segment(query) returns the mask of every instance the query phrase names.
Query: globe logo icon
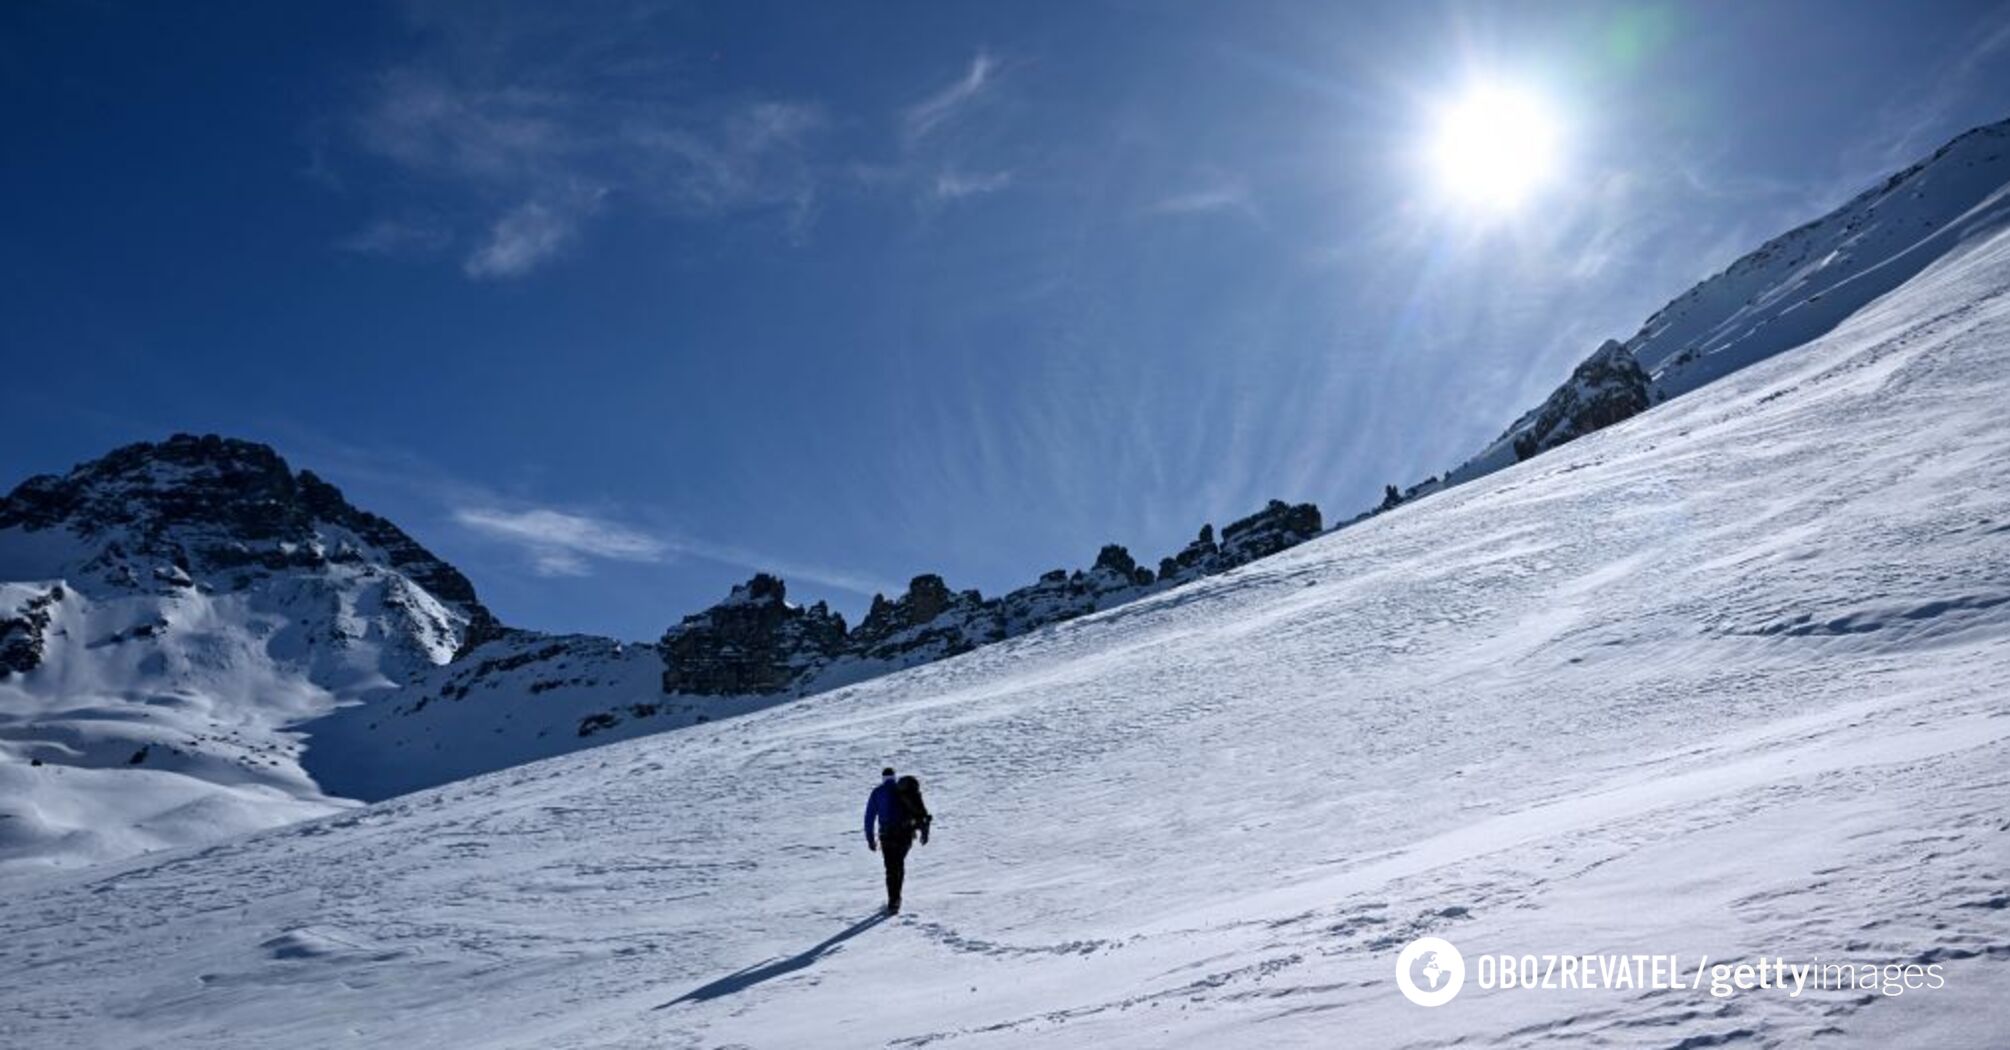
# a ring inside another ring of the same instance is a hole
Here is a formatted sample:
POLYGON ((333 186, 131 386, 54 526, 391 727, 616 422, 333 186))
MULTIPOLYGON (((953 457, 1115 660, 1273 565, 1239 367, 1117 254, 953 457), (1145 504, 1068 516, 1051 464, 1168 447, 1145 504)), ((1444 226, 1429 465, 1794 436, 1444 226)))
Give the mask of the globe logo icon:
POLYGON ((1438 952, 1424 952, 1412 967, 1412 980, 1428 991, 1435 991, 1439 989, 1446 975, 1438 952))
POLYGON ((1462 988, 1465 976, 1465 963, 1458 949, 1442 938, 1424 937, 1413 941, 1403 949, 1397 960, 1396 975, 1398 986, 1406 998, 1420 1006, 1435 1007, 1449 1002, 1462 988))

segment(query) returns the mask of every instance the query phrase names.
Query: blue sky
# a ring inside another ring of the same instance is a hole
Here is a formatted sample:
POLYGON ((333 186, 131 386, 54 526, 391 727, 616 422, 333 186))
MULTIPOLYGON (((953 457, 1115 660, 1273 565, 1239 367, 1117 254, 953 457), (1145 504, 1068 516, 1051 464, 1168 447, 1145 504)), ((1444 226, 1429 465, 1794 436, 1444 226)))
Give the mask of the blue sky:
POLYGON ((509 622, 649 638, 761 567, 849 613, 923 570, 993 594, 1120 541, 1147 563, 1272 497, 1318 501, 1331 521, 1471 454, 1606 337, 1622 337, 1689 284, 1970 126, 2010 116, 2010 9, 2000 4, 740 3, 30 3, 0 6, 0 483, 69 466, 118 444, 188 429, 267 440, 459 564, 509 622), (1477 79, 1515 83, 1546 100, 1560 129, 1556 176, 1507 214, 1449 204, 1424 163, 1434 111, 1477 79))

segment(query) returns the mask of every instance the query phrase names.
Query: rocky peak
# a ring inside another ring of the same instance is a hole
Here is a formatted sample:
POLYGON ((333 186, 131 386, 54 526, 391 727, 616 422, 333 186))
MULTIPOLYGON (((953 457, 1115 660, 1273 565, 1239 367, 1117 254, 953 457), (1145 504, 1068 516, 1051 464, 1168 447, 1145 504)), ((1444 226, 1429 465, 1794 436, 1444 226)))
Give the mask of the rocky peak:
POLYGON ((1220 571, 1218 567, 1220 549, 1215 539, 1215 532, 1211 523, 1200 528, 1197 538, 1176 554, 1161 559, 1158 576, 1161 581, 1183 581, 1220 571))
POLYGON ((889 601, 882 595, 875 594, 870 610, 859 626, 858 633, 868 639, 882 638, 903 630, 924 625, 934 620, 958 599, 940 575, 924 574, 913 578, 905 594, 897 600, 889 601))
POLYGON ((176 527, 201 526, 226 529, 246 540, 298 539, 307 524, 294 479, 285 462, 269 447, 239 440, 178 434, 164 442, 130 444, 61 475, 39 475, 20 484, 0 505, 0 528, 44 529, 63 524, 88 537, 123 526, 133 527, 142 537, 157 537, 176 527))
POLYGON ((924 650, 946 656, 999 637, 989 605, 977 590, 952 591, 938 574, 923 574, 913 578, 904 596, 892 602, 877 594, 869 611, 850 637, 854 655, 873 660, 903 660, 909 654, 924 650))
POLYGON ((1092 567, 1093 571, 1128 585, 1145 586, 1153 582, 1154 575, 1150 569, 1139 566, 1124 546, 1110 543, 1101 549, 1092 567))
POLYGON ((1222 530, 1221 551, 1222 571, 1274 554, 1318 535, 1323 529, 1322 516, 1316 505, 1309 503, 1293 505, 1273 498, 1263 510, 1231 523, 1222 530))
POLYGON ((1610 339, 1575 369, 1570 378, 1530 415, 1512 441, 1516 459, 1520 461, 1642 412, 1650 406, 1650 379, 1623 344, 1610 339))
POLYGON ((821 603, 805 608, 787 603, 785 582, 764 572, 733 588, 728 598, 704 611, 684 618, 680 624, 666 632, 659 645, 664 660, 663 691, 706 696, 785 692, 843 652, 847 635, 844 619, 821 603))
POLYGON ((159 582, 188 586, 244 587, 262 573, 321 570, 335 562, 376 562, 410 580, 465 621, 457 633, 461 652, 503 633, 503 627, 480 602, 467 578, 385 519, 353 507, 334 486, 305 470, 295 474, 275 450, 262 444, 210 435, 177 434, 163 442, 128 445, 63 474, 31 477, 0 501, 0 531, 65 529, 86 542, 92 556, 81 565, 63 567, 120 587, 143 587, 159 582))

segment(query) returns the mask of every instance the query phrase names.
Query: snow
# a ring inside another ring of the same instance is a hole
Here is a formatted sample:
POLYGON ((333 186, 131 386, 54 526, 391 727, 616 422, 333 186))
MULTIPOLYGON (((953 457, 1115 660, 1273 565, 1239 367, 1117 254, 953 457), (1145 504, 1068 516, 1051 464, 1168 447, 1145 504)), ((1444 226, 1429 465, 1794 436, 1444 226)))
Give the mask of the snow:
MULTIPOLYGON (((1768 242, 1659 309, 1623 347, 1652 376, 1651 398, 1657 402, 1684 394, 1827 333, 1869 303, 1900 286, 1962 243, 2000 228, 2010 216, 2010 120, 1968 131, 1919 163, 1893 175, 1824 216, 1768 242)), ((1518 462, 1515 445, 1553 403, 1582 404, 1597 394, 1571 381, 1509 426, 1502 435, 1447 475, 1450 484, 1461 484, 1518 462)), ((1610 341, 1592 355, 1587 364, 1611 352, 1610 341)))
POLYGON ((38 666, 0 679, 0 869, 76 868, 151 850, 201 843, 354 808, 353 800, 326 792, 303 767, 303 726, 346 705, 364 704, 453 655, 456 615, 411 580, 384 567, 382 554, 340 527, 324 526, 324 540, 368 555, 313 567, 259 573, 240 590, 232 572, 197 580, 178 567, 106 552, 142 550, 142 540, 124 531, 85 539, 69 529, 0 530, 0 565, 22 582, 0 584, 0 620, 42 595, 61 594, 47 605, 38 666))
POLYGON ((1904 283, 1961 240, 2001 224, 2010 208, 2010 120, 1967 132, 1919 164, 1890 177, 1825 217, 1773 240, 1659 312, 1625 345, 1655 377, 1659 395, 1670 398, 1823 334, 1869 302, 1904 283))
POLYGON ((102 1047, 1317 1046, 1993 1046, 2010 1030, 2010 854, 2003 815, 2010 801, 2010 437, 2010 235, 1974 236, 1818 340, 1537 458, 1224 574, 926 666, 732 718, 553 758, 248 837, 75 871, 0 875, 0 1043, 102 1047), (1389 972, 1402 944, 1427 932, 1481 953, 1624 952, 1942 966, 1947 986, 1900 995, 1642 990, 1520 994, 1469 985, 1452 1004, 1426 1011, 1400 997, 1389 972), (935 839, 910 857, 909 915, 874 923, 879 859, 862 848, 858 813, 881 765, 920 775, 937 816, 935 839))
POLYGON ((309 774, 327 793, 344 798, 380 799, 605 742, 682 727, 784 701, 786 696, 745 699, 664 696, 661 687, 663 664, 653 646, 582 635, 560 637, 524 632, 478 647, 463 660, 416 675, 401 691, 336 711, 303 727, 310 744, 304 761, 309 774))

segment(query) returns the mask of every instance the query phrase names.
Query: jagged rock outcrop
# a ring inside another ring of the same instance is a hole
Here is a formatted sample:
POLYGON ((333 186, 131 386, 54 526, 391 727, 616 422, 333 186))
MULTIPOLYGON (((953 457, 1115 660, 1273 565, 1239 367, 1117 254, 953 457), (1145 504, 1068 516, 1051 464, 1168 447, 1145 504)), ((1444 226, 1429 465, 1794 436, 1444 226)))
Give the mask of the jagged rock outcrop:
POLYGON ((1161 581, 1183 581, 1214 573, 1219 571, 1220 549, 1216 541, 1212 523, 1201 526, 1197 538, 1176 554, 1161 559, 1158 576, 1161 581))
POLYGON ((1015 636, 1140 598, 1158 583, 1153 571, 1139 566, 1125 547, 1112 543, 1103 547, 1091 568, 1070 573, 1057 569, 1044 574, 1037 583, 1009 592, 995 603, 1005 638, 1015 636))
POLYGON ((1511 441, 1517 460, 1524 460, 1642 412, 1650 406, 1650 379, 1624 345, 1610 339, 1573 371, 1572 376, 1521 423, 1511 441))
POLYGON ((736 586, 726 600, 702 612, 687 617, 665 634, 659 644, 664 658, 663 688, 666 693, 729 695, 785 692, 846 650, 847 634, 844 619, 821 603, 805 608, 787 603, 785 582, 768 574, 758 574, 746 584, 736 586))
POLYGON ((908 666, 957 654, 1006 636, 993 603, 985 601, 977 590, 952 591, 938 575, 926 574, 913 578, 906 593, 894 601, 877 594, 867 614, 849 638, 849 652, 856 658, 908 666))
POLYGON ((1318 535, 1322 530, 1322 518, 1318 508, 1310 503, 1292 505, 1280 500, 1271 500, 1263 510, 1225 526, 1221 534, 1221 553, 1222 571, 1280 552, 1318 535))
MULTIPOLYGON (((330 566, 375 564, 408 580, 448 610, 452 623, 427 622, 427 629, 450 636, 459 653, 501 635, 505 628, 479 600, 466 577, 386 520, 350 505, 335 487, 306 470, 296 474, 272 447, 237 439, 177 434, 163 442, 128 445, 61 475, 40 475, 24 481, 0 502, 0 531, 68 529, 94 553, 75 569, 111 587, 136 589, 159 585, 238 590, 254 585, 260 574, 321 570, 330 566)), ((435 619, 432 610, 413 607, 412 596, 392 589, 382 599, 417 620, 435 619)))
POLYGON ((8 615, 0 615, 0 678, 11 674, 24 674, 39 666, 46 651, 46 635, 51 619, 50 607, 61 601, 65 592, 60 584, 46 591, 29 595, 8 615))
POLYGON ((821 606, 799 611, 782 600, 781 582, 764 574, 735 589, 728 601, 691 618, 665 635, 661 647, 665 692, 717 696, 801 692, 930 662, 1133 601, 1157 590, 1228 569, 1293 546, 1320 533, 1322 519, 1316 506, 1273 501, 1264 509, 1226 527, 1218 547, 1212 525, 1203 526, 1197 540, 1162 562, 1159 574, 1139 564, 1123 545, 1105 545, 1087 570, 1051 569, 1034 583, 989 600, 976 590, 953 590, 938 574, 917 575, 898 599, 876 594, 866 615, 851 632, 821 606))

